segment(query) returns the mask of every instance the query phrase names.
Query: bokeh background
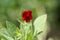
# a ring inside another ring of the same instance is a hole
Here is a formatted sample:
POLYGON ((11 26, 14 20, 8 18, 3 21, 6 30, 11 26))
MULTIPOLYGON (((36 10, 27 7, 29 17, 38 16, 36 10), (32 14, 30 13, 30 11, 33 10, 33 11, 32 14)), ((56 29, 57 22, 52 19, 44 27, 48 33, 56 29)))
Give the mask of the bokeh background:
MULTIPOLYGON (((0 25, 3 24, 4 27, 5 25, 5 21, 7 20, 17 25, 15 26, 18 26, 18 21, 16 20, 19 16, 20 18, 22 13, 24 10, 32 10, 33 20, 34 22, 34 19, 41 15, 46 14, 47 14, 47 17, 48 27, 50 30, 49 32, 48 30, 46 34, 46 32, 42 34, 43 35, 39 37, 40 39, 41 40, 48 40, 46 39, 50 38, 50 40, 60 40, 60 0, 0 0, 0 25)), ((44 27, 44 28, 48 29, 45 27, 44 27)), ((0 28, 1 28, 2 27, 0 27, 0 28)), ((45 30, 44 29, 44 31, 45 31, 45 30)))

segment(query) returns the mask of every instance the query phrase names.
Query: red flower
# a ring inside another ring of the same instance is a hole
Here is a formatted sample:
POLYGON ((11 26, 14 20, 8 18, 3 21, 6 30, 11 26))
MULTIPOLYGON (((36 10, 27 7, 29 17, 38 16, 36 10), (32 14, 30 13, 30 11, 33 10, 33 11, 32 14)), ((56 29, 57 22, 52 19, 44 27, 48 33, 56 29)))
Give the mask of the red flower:
POLYGON ((31 22, 29 21, 32 20, 32 11, 30 10, 25 10, 22 14, 22 20, 27 22, 31 22))

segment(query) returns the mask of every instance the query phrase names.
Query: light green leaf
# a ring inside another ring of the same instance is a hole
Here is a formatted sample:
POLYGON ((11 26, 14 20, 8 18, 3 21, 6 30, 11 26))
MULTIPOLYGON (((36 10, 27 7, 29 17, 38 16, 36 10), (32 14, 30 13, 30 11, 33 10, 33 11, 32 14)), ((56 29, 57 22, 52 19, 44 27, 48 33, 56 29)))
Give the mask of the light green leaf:
POLYGON ((45 29, 45 25, 47 17, 47 14, 46 14, 44 15, 43 15, 39 17, 35 20, 33 26, 34 24, 34 30, 35 28, 34 32, 34 36, 35 35, 41 31, 44 31, 45 29))
POLYGON ((6 20, 6 24, 8 32, 10 33, 13 38, 16 34, 17 27, 12 23, 7 21, 6 20))
POLYGON ((0 29, 0 37, 4 38, 2 39, 10 40, 14 40, 9 34, 7 30, 5 28, 1 28, 3 29, 0 29))
POLYGON ((28 32, 27 39, 28 40, 33 40, 34 36, 33 35, 33 31, 31 29, 29 34, 28 32))

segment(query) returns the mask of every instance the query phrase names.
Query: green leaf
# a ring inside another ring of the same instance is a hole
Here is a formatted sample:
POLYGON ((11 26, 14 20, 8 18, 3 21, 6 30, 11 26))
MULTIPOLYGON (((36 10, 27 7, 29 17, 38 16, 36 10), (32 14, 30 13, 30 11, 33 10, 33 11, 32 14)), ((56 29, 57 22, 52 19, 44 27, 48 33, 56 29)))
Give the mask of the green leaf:
POLYGON ((35 35, 41 31, 44 31, 45 29, 45 25, 47 17, 46 13, 45 15, 43 15, 39 17, 34 21, 33 26, 34 24, 34 30, 35 28, 34 32, 34 36, 35 35))
POLYGON ((29 34, 28 32, 27 39, 28 40, 33 40, 34 36, 33 35, 33 31, 31 29, 29 34))
POLYGON ((5 40, 14 40, 10 35, 6 29, 5 28, 1 28, 3 29, 0 29, 0 37, 4 39, 5 40))
POLYGON ((36 37, 44 31, 41 31, 39 32, 35 35, 36 37))
POLYGON ((10 33, 12 37, 16 35, 17 28, 13 23, 6 21, 6 24, 8 32, 10 33))

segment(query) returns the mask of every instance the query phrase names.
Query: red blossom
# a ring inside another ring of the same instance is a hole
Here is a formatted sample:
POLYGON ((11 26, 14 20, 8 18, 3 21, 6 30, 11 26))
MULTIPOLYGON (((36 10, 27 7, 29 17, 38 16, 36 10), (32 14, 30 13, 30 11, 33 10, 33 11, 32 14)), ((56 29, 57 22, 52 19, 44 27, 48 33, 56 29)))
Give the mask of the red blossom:
POLYGON ((27 22, 31 22, 29 21, 32 20, 32 11, 30 10, 25 10, 22 14, 22 20, 27 22))

